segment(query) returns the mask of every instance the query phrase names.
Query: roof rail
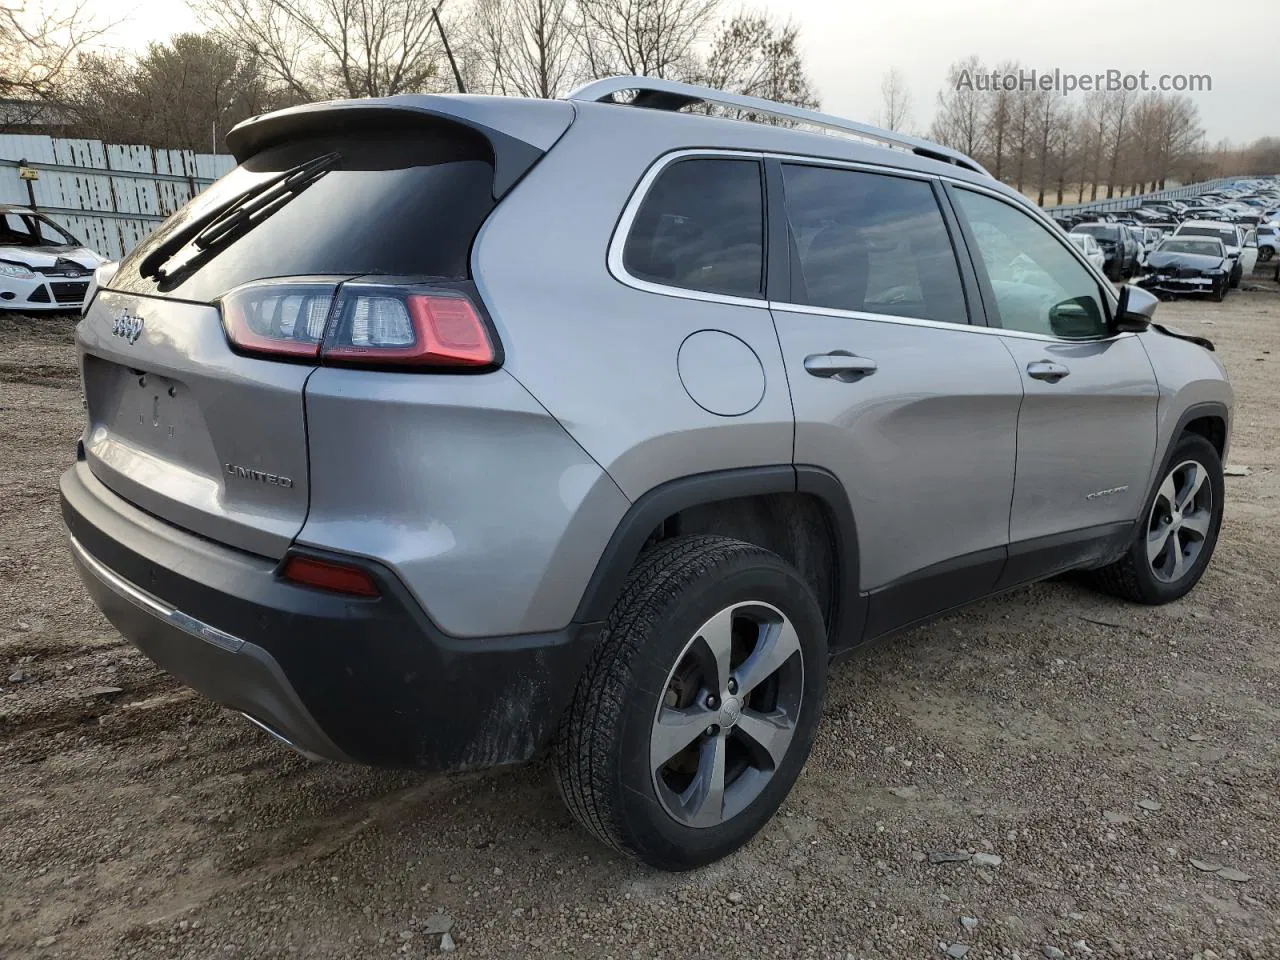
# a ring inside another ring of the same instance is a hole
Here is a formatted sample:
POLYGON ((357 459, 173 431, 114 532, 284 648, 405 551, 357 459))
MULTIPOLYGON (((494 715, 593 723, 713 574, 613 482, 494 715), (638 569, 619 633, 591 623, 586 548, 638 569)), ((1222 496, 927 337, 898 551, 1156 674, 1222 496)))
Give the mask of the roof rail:
POLYGON ((568 100, 596 102, 615 102, 616 93, 636 91, 632 105, 674 111, 686 106, 702 103, 731 107, 769 116, 786 119, 832 131, 847 133, 888 145, 906 149, 920 156, 953 164, 984 175, 991 176, 978 162, 953 149, 919 138, 803 108, 755 97, 736 94, 659 78, 632 76, 615 76, 591 82, 568 94, 568 100))

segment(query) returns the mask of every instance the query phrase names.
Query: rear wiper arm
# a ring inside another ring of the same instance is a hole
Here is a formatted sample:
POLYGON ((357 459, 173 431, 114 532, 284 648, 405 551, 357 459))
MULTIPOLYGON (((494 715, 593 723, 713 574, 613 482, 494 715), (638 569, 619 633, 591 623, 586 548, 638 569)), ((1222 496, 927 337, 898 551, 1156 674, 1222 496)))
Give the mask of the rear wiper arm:
POLYGON ((145 277, 171 276, 188 265, 198 257, 210 254, 239 238, 283 206, 334 167, 340 159, 340 153, 329 153, 293 167, 239 195, 178 231, 146 256, 139 266, 139 273, 145 277), (166 263, 178 252, 190 244, 197 250, 176 267, 165 270, 166 263))

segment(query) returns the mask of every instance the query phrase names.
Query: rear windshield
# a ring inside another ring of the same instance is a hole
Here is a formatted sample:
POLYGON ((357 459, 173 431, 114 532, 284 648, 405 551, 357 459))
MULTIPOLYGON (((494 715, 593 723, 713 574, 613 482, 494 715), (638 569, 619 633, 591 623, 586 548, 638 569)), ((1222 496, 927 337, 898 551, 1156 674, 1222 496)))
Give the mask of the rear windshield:
POLYGON ((1196 236, 1211 237, 1219 239, 1226 245, 1233 245, 1237 243, 1238 238, 1234 230, 1226 228, 1184 226, 1178 232, 1178 236, 1196 236))
POLYGON ((137 293, 166 295, 199 302, 211 301, 243 283, 270 277, 363 275, 420 276, 465 279, 469 274, 469 256, 473 239, 494 206, 492 153, 484 141, 469 135, 412 130, 401 133, 362 133, 359 137, 301 139, 268 148, 240 165, 173 216, 126 259, 111 287, 137 293), (243 236, 173 278, 141 277, 139 268, 147 254, 184 226, 287 170, 327 154, 339 155, 335 166, 243 236))

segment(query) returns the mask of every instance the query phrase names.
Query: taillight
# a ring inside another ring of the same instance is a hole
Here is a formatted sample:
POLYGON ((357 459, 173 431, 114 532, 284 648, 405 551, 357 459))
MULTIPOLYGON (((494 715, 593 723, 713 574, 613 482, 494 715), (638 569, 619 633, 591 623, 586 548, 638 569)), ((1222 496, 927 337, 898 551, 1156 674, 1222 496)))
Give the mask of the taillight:
POLYGON ((283 579, 302 585, 339 593, 363 597, 379 597, 380 592, 375 581, 365 570, 354 566, 295 555, 288 557, 280 574, 283 579))
POLYGON ((462 289, 416 286, 401 287, 360 284, 347 285, 268 281, 242 287, 223 297, 221 307, 225 332, 232 345, 241 352, 272 357, 310 360, 347 366, 410 367, 444 369, 478 369, 492 366, 499 360, 494 340, 473 299, 462 289))
POLYGON ((227 337, 234 346, 247 353, 300 358, 318 358, 337 288, 337 284, 306 284, 279 282, 270 282, 238 288, 222 299, 222 318, 227 337))
POLYGON ((344 288, 322 355, 325 360, 383 365, 453 367, 482 367, 495 363, 495 353, 488 331, 471 300, 460 292, 434 290, 428 293, 406 292, 385 288, 344 288))

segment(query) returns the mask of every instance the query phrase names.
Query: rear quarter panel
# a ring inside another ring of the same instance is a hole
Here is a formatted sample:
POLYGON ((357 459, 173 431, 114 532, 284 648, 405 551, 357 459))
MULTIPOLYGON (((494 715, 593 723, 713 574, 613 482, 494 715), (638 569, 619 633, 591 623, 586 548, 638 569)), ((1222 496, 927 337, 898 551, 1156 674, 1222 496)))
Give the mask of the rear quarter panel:
POLYGON ((636 185, 657 157, 689 144, 644 111, 587 105, 560 143, 509 196, 479 234, 473 254, 473 275, 505 347, 505 368, 529 390, 633 500, 667 480, 720 469, 791 463, 794 430, 791 400, 776 333, 767 307, 700 301, 635 289, 614 278, 607 265, 607 251, 621 214, 636 185), (676 358, 686 338, 702 329, 722 330, 748 345, 758 358, 765 383, 756 407, 738 416, 718 416, 697 405, 683 388, 676 358))

